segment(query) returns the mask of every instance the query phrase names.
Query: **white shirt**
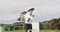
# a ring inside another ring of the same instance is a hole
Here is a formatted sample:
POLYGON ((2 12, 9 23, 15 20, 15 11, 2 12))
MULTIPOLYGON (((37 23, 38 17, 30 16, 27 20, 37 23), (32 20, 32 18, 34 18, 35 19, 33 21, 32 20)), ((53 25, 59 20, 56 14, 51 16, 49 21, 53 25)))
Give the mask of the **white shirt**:
POLYGON ((32 21, 31 21, 33 17, 32 16, 31 14, 30 16, 30 12, 27 12, 24 17, 25 19, 25 23, 31 24, 32 21), (28 19, 30 18, 30 21, 28 23, 28 19))

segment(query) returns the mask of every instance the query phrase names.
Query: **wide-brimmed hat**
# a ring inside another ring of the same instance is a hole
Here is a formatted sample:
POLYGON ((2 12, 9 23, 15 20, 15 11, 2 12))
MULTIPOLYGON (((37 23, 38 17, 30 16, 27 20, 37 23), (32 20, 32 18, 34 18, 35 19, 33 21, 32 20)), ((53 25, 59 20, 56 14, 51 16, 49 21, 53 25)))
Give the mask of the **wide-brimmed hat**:
POLYGON ((35 8, 31 8, 27 11, 31 11, 29 10, 33 11, 34 9, 35 8))

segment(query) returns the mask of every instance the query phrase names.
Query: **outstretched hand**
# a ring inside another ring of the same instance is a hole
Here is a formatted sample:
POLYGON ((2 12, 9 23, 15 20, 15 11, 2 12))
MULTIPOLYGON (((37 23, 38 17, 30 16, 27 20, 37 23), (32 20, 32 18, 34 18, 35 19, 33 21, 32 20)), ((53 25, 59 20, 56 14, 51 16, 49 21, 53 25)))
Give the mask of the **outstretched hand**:
POLYGON ((32 17, 35 17, 35 15, 32 15, 32 17))

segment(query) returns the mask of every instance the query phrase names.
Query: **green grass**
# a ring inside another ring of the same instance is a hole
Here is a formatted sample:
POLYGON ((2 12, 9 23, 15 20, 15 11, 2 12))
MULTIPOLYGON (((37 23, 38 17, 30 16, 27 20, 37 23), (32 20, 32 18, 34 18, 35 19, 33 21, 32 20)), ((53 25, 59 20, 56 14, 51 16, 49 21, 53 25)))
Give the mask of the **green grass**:
POLYGON ((60 30, 40 30, 40 32, 60 32, 60 30))
MULTIPOLYGON (((12 32, 24 32, 26 30, 15 30, 13 31, 9 31, 12 32)), ((6 30, 5 32, 7 32, 6 30)))
MULTIPOLYGON (((55 30, 40 30, 40 32, 55 32, 55 30)), ((12 32, 25 32, 25 30, 16 30, 14 31, 9 31, 12 32)), ((60 30, 59 30, 56 32, 60 32, 60 30)), ((5 32, 7 32, 6 30, 5 32)))
POLYGON ((40 32, 53 32, 55 30, 40 30, 40 32))

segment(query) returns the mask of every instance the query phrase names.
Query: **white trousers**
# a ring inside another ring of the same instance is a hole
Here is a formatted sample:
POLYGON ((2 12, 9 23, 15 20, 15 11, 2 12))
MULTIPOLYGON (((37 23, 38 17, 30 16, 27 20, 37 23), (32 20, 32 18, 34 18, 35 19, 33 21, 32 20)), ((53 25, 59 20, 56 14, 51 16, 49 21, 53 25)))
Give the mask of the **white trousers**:
POLYGON ((28 32, 30 31, 35 32, 39 32, 39 22, 32 22, 32 30, 30 29, 29 28, 28 32))
POLYGON ((32 22, 32 32, 39 32, 39 22, 32 22))
POLYGON ((2 28, 0 26, 0 32, 2 32, 2 28))

